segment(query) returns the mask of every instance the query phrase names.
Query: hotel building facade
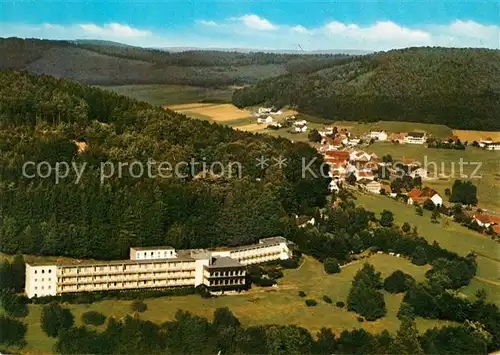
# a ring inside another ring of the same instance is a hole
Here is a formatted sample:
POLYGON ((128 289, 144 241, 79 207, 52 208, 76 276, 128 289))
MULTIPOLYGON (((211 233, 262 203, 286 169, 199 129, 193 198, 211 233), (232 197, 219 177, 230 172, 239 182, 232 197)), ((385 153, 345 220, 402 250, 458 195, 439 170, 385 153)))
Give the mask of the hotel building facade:
POLYGON ((202 249, 176 250, 171 247, 140 247, 130 248, 130 256, 129 260, 85 262, 77 263, 36 263, 26 264, 25 292, 29 298, 59 295, 69 293, 120 290, 153 289, 183 287, 194 287, 204 284, 212 291, 230 290, 243 287, 246 283, 246 266, 259 263, 276 260, 285 260, 292 256, 291 242, 282 237, 272 237, 259 240, 258 244, 224 249, 208 250, 202 249))

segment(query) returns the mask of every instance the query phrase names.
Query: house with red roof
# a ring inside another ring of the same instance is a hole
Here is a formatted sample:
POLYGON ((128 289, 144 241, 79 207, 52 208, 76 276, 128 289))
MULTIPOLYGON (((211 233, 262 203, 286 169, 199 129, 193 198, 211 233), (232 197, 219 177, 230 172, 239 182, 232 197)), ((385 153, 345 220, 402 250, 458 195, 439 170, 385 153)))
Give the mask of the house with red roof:
POLYGON ((408 193, 408 198, 407 203, 411 205, 415 204, 415 202, 419 204, 423 204, 426 200, 430 199, 435 205, 442 205, 443 201, 441 196, 434 190, 426 187, 422 189, 414 188, 408 193))
POLYGON ((476 212, 473 216, 473 218, 479 226, 487 228, 494 225, 500 225, 500 216, 490 215, 483 213, 476 212))

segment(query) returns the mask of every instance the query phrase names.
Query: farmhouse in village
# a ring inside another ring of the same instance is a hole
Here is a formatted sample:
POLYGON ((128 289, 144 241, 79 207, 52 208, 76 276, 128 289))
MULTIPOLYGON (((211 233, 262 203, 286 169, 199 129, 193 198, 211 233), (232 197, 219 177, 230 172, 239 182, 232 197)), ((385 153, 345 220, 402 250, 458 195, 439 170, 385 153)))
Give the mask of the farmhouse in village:
POLYGON ((272 108, 260 107, 259 106, 258 113, 261 114, 267 114, 271 113, 272 109, 273 110, 272 108))
POLYGON ((274 260, 283 260, 291 257, 292 253, 289 241, 281 236, 262 239, 256 244, 217 250, 194 249, 186 250, 176 250, 171 247, 142 247, 130 248, 130 260, 106 261, 102 262, 98 261, 75 263, 34 263, 26 264, 26 271, 25 292, 29 298, 58 295, 68 293, 119 290, 191 287, 205 285, 212 292, 240 289, 245 286, 246 266, 274 260))
POLYGON ((386 141, 388 137, 387 133, 383 130, 375 130, 370 132, 370 138, 373 139, 380 141, 386 141))
POLYGON ((257 123, 260 124, 265 123, 269 124, 273 122, 273 118, 272 116, 269 116, 265 117, 261 117, 257 118, 257 123))
POLYGON ((437 206, 442 205, 443 201, 442 197, 434 190, 427 187, 420 189, 416 188, 412 189, 408 194, 408 198, 407 203, 411 205, 416 204, 414 203, 422 204, 429 199, 437 206))
POLYGON ((473 217, 474 221, 480 226, 485 228, 489 228, 490 226, 499 225, 500 225, 500 216, 489 215, 484 213, 480 213, 478 212, 473 215, 473 217))
POLYGON ((412 144, 423 144, 426 142, 427 138, 426 134, 423 132, 409 132, 405 137, 403 143, 412 144))

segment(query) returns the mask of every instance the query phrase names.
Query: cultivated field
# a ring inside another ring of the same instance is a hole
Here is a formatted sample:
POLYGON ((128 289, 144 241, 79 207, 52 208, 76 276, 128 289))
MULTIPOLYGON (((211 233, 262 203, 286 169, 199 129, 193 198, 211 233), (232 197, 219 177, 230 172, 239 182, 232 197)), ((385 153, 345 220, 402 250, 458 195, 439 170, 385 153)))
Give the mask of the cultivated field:
POLYGON ((197 115, 208 116, 211 120, 223 123, 227 121, 249 117, 250 115, 248 111, 239 109, 235 106, 231 104, 207 104, 191 103, 193 104, 178 105, 166 106, 166 108, 170 109, 177 112, 190 116, 194 114, 194 118, 197 115))
POLYGON ((382 142, 373 144, 367 149, 374 152, 381 157, 387 154, 391 154, 393 158, 402 159, 413 159, 419 161, 422 165, 427 161, 427 169, 430 175, 434 176, 435 167, 432 163, 436 163, 438 174, 445 174, 450 177, 442 177, 438 179, 424 182, 424 184, 435 189, 443 196, 446 188, 451 188, 455 180, 460 178, 460 168, 459 164, 461 159, 466 163, 475 163, 463 165, 463 173, 469 177, 478 190, 479 208, 488 209, 500 212, 500 200, 498 192, 500 188, 500 165, 498 152, 488 151, 479 148, 469 147, 465 150, 439 149, 428 148, 423 145, 402 144, 396 145, 389 143, 382 142), (482 165, 476 174, 481 178, 473 178, 472 174, 476 168, 478 162, 482 165))
POLYGON ((484 131, 459 130, 453 130, 453 134, 457 136, 461 141, 469 141, 467 142, 478 141, 478 142, 482 139, 491 138, 495 141, 500 141, 500 132, 484 131))
MULTIPOLYGON (((285 277, 279 281, 279 288, 261 288, 255 287, 246 293, 225 296, 209 299, 204 299, 197 295, 155 298, 146 300, 149 310, 139 315, 143 319, 151 320, 156 323, 161 323, 172 319, 179 308, 211 319, 216 308, 227 306, 240 320, 245 327, 262 324, 295 324, 305 327, 314 334, 322 327, 331 327, 336 335, 345 329, 364 328, 375 333, 387 328, 393 334, 398 328, 400 323, 396 316, 404 294, 393 295, 384 292, 388 312, 385 317, 374 322, 358 322, 356 314, 326 303, 321 299, 323 295, 329 296, 334 302, 346 300, 354 274, 362 267, 364 261, 353 263, 343 268, 340 274, 328 275, 323 271, 323 265, 311 257, 306 256, 302 265, 297 270, 285 270, 285 277), (317 299, 318 305, 313 308, 308 308, 303 301, 309 298, 317 299), (302 298, 297 295, 301 289, 308 297, 302 298)), ((39 353, 49 353, 55 341, 45 336, 40 327, 40 319, 41 305, 30 305, 30 313, 24 321, 28 324, 27 345, 23 352, 32 354, 39 353)), ((376 254, 365 260, 372 264, 385 277, 397 269, 413 275, 418 280, 422 280, 428 267, 419 267, 402 258, 381 254, 376 254)), ((81 314, 92 309, 119 318, 123 317, 130 312, 131 301, 109 300, 87 305, 67 305, 73 312, 77 325, 81 325, 81 314)), ((432 326, 448 324, 444 321, 417 319, 417 326, 421 332, 432 326)))
POLYGON ((118 94, 126 96, 158 106, 173 105, 190 103, 203 101, 224 102, 230 102, 233 89, 234 88, 230 87, 219 89, 198 87, 194 86, 180 85, 159 84, 157 85, 130 85, 108 86, 99 86, 103 89, 115 92, 118 94))

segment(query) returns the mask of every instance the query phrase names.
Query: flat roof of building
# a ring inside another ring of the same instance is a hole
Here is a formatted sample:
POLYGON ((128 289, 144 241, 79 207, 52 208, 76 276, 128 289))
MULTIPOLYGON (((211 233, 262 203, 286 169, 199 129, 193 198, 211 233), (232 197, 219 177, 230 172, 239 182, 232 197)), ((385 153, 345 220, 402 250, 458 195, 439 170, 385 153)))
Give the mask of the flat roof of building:
POLYGON ((211 268, 238 267, 243 267, 243 265, 234 259, 233 259, 229 257, 217 257, 219 258, 214 258, 211 265, 207 266, 207 268, 211 268))
POLYGON ((170 249, 174 250, 176 249, 171 246, 152 246, 148 247, 132 247, 129 249, 133 249, 137 251, 154 250, 161 250, 170 249))
POLYGON ((62 267, 87 266, 91 266, 96 265, 100 266, 107 265, 118 265, 125 264, 129 265, 136 264, 161 263, 170 262, 179 262, 194 261, 195 259, 188 257, 177 257, 175 258, 149 259, 139 260, 132 260, 128 259, 107 261, 101 260, 92 261, 72 262, 36 262, 26 263, 27 265, 32 266, 53 266, 51 265, 62 267))
MULTIPOLYGON (((238 251, 261 248, 266 246, 275 245, 285 242, 290 243, 287 239, 278 235, 277 237, 272 237, 260 239, 258 243, 244 246, 230 247, 221 247, 213 249, 188 249, 176 250, 176 257, 172 258, 145 259, 141 260, 132 260, 128 259, 107 261, 103 260, 88 260, 69 262, 51 262, 47 261, 35 262, 28 262, 27 265, 32 266, 49 266, 53 265, 63 267, 102 265, 111 265, 128 264, 126 265, 139 264, 173 262, 179 262, 194 261, 195 259, 206 258, 210 257, 210 251, 238 251)), ((170 246, 153 246, 149 247, 131 247, 131 249, 140 251, 143 250, 156 250, 175 249, 170 246)), ((242 266, 237 261, 228 257, 217 257, 216 260, 221 260, 220 262, 222 266, 231 264, 228 262, 220 259, 229 259, 234 262, 232 266, 242 266)))

